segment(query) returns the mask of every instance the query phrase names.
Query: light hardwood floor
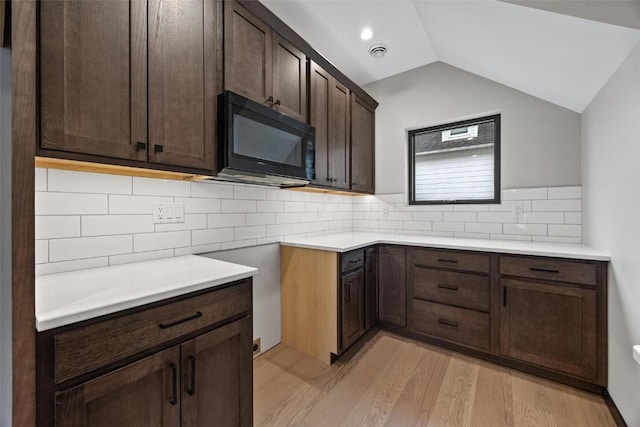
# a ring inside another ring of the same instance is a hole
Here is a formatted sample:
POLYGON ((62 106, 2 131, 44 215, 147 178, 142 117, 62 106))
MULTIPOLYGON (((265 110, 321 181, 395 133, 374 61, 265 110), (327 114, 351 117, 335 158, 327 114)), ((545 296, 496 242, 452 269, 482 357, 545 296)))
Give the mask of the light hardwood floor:
POLYGON ((373 331, 332 366, 327 366, 282 343, 254 360, 254 426, 395 426, 451 426, 498 427, 502 426, 615 427, 604 401, 598 396, 496 365, 400 337, 383 331, 373 331))

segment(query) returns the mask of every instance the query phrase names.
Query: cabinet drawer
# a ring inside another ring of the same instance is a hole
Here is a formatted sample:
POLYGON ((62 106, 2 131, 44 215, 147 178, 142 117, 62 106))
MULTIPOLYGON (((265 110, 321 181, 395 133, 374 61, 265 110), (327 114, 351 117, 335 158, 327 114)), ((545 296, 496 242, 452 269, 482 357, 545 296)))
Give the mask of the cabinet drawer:
POLYGON ((127 357, 169 342, 219 322, 251 311, 251 281, 245 281, 235 285, 189 298, 125 315, 57 334, 54 337, 55 383, 59 383, 77 376, 100 368, 127 357))
POLYGON ((596 265, 592 263, 575 261, 530 257, 500 256, 500 274, 505 275, 549 280, 576 283, 593 286, 596 286, 596 265))
POLYGON ((359 249, 361 250, 357 250, 342 254, 341 259, 341 272, 345 272, 359 268, 364 267, 364 249, 359 249))
POLYGON ((488 314, 414 299, 413 304, 413 329, 417 332, 433 336, 451 342, 484 350, 490 350, 490 319, 488 314))
POLYGON ((412 273, 413 283, 413 297, 436 302, 482 311, 489 312, 489 277, 465 273, 459 273, 448 271, 414 266, 412 273))
POLYGON ((455 251, 413 249, 409 251, 412 264, 422 266, 448 268, 457 270, 488 273, 490 266, 489 255, 470 253, 455 251))

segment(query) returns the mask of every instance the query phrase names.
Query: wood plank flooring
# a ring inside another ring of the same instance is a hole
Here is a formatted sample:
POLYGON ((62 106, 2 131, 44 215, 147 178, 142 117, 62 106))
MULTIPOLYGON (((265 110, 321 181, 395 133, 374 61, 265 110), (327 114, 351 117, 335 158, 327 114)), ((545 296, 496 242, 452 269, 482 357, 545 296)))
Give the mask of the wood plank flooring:
POLYGON ((332 366, 327 366, 298 351, 281 344, 254 360, 254 426, 363 426, 498 427, 503 426, 616 427, 603 399, 598 396, 496 365, 400 337, 384 331, 373 331, 332 366))

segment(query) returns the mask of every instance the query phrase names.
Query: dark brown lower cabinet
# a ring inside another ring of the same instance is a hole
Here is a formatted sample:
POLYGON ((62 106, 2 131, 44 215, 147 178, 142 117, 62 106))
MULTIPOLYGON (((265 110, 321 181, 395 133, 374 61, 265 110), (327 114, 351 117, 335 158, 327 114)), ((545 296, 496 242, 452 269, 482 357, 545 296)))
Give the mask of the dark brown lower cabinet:
POLYGON ((341 348, 346 349, 365 333, 364 317, 364 285, 365 283, 364 270, 361 268, 341 277, 341 291, 342 295, 341 306, 341 348))
POLYGON ((157 303, 103 319, 38 333, 38 426, 83 427, 250 427, 253 423, 251 279, 161 303, 157 303), (136 341, 128 341, 128 332, 141 335, 136 341), (133 331, 118 328, 128 324, 133 331), (95 360, 109 361, 98 365, 95 360), (126 347, 117 344, 128 342, 126 347))
POLYGON ((500 283, 502 299, 500 310, 500 354, 512 358, 548 368, 557 371, 564 372, 588 379, 595 379, 597 363, 596 342, 596 290, 557 284, 547 284, 531 281, 502 279, 500 283))
POLYGON ((380 246, 378 254, 378 281, 379 299, 378 304, 379 310, 378 315, 381 322, 403 327, 407 327, 406 290, 406 269, 405 265, 406 257, 406 248, 397 246, 380 246))
POLYGON ((173 347, 112 372, 60 393, 56 397, 56 426, 65 427, 77 427, 81 426, 102 427, 112 426, 125 427, 167 427, 180 425, 179 368, 180 354, 179 347, 173 347))
POLYGON ((378 253, 376 247, 370 247, 365 250, 365 303, 365 329, 367 330, 377 323, 378 319, 378 288, 377 275, 378 253))

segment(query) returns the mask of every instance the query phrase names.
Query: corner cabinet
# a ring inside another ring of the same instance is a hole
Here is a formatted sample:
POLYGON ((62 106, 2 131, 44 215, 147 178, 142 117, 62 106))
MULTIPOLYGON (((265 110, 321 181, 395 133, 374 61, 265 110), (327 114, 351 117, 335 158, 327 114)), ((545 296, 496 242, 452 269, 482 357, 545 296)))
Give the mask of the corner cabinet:
POLYGON ((224 47, 225 59, 224 88, 238 93, 304 122, 307 122, 307 104, 306 55, 283 38, 266 23, 259 19, 236 1, 224 1, 225 25, 224 29, 225 41, 224 47))
POLYGON ((377 283, 377 248, 372 247, 341 253, 303 248, 281 246, 281 276, 282 342, 307 354, 327 364, 331 363, 357 341, 376 323, 377 283))
POLYGON ((232 427, 252 425, 252 343, 251 280, 246 280, 227 286, 113 315, 100 319, 38 333, 38 426, 136 426, 191 427, 211 425, 211 420, 216 420, 216 425, 232 427))

